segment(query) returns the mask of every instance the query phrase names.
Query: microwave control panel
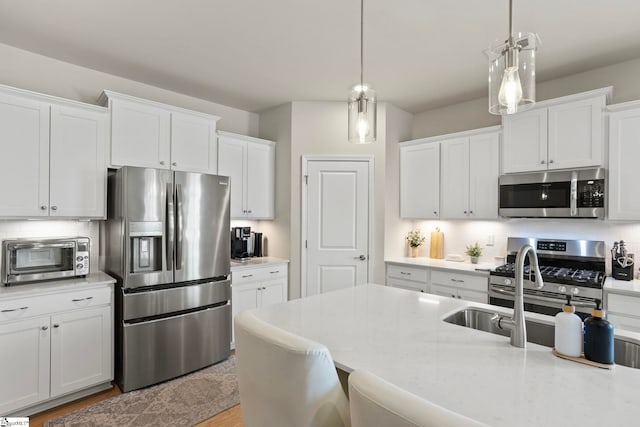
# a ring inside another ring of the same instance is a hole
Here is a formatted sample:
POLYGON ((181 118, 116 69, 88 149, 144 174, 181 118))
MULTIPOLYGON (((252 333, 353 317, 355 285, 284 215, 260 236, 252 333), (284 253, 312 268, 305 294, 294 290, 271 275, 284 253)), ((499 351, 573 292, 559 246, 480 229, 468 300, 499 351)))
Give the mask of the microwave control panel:
POLYGON ((89 273, 89 244, 88 239, 86 242, 82 241, 77 241, 76 254, 76 259, 75 272, 75 276, 88 275, 89 273))

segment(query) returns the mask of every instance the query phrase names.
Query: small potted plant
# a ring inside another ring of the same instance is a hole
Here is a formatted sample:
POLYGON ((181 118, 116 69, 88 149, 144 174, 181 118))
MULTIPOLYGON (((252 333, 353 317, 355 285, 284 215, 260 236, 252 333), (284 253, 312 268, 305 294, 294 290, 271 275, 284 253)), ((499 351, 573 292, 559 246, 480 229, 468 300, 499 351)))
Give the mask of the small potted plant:
POLYGON ((412 230, 407 233, 406 239, 411 249, 411 257, 417 257, 419 245, 420 247, 425 240, 425 237, 420 230, 412 230))
POLYGON ((474 245, 470 245, 466 246, 466 249, 465 254, 469 256, 470 256, 471 262, 471 263, 476 264, 478 263, 478 259, 482 254, 482 249, 478 243, 477 241, 474 245))

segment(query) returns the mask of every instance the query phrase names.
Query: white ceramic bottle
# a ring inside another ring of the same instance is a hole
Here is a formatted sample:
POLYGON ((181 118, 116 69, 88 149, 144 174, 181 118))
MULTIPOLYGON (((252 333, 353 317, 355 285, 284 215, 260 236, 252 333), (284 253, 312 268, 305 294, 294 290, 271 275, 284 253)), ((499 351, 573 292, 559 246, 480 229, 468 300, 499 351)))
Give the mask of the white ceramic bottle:
POLYGON ((563 311, 559 313, 555 316, 555 350, 564 355, 574 357, 580 357, 582 353, 584 339, 583 330, 583 323, 580 317, 575 314, 575 307, 571 305, 571 296, 567 294, 567 302, 563 307, 563 311))

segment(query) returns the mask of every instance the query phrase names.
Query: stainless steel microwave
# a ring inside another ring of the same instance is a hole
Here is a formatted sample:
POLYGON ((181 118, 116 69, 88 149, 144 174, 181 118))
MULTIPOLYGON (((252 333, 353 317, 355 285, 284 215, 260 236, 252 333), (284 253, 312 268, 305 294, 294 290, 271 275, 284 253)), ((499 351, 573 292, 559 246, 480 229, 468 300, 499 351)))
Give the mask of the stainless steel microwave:
POLYGON ((586 218, 604 218, 606 185, 605 178, 606 172, 604 168, 587 169, 564 171, 554 171, 522 174, 502 175, 499 179, 499 215, 505 217, 523 217, 586 218))
POLYGON ((90 248, 90 239, 85 237, 76 237, 72 238, 40 239, 27 239, 5 240, 2 245, 2 281, 5 285, 82 276, 89 274, 90 248))

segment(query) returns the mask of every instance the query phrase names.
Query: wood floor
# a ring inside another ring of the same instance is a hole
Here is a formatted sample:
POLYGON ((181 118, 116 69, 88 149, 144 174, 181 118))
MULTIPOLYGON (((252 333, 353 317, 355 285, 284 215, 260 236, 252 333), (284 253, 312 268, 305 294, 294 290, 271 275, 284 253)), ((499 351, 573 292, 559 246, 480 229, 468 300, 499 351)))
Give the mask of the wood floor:
MULTIPOLYGON (((115 384, 113 389, 101 392, 73 402, 36 414, 30 417, 29 422, 29 427, 42 427, 45 422, 53 418, 66 414, 120 394, 122 393, 115 384)), ((233 407, 217 415, 198 424, 197 427, 244 427, 240 408, 240 404, 233 407)))

